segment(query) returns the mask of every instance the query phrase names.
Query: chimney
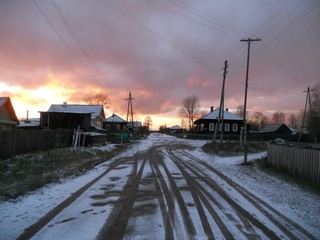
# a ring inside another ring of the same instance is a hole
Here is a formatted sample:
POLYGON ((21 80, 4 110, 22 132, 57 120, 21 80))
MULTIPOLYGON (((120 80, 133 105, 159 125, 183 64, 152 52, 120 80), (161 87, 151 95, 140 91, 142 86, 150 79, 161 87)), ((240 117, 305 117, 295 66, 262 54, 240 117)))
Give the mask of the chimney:
POLYGON ((226 109, 227 113, 229 109, 227 107, 226 109))
POLYGON ((212 105, 210 111, 211 112, 213 112, 214 107, 212 105))
POLYGON ((66 107, 67 106, 67 102, 65 102, 67 101, 63 102, 63 107, 66 107))

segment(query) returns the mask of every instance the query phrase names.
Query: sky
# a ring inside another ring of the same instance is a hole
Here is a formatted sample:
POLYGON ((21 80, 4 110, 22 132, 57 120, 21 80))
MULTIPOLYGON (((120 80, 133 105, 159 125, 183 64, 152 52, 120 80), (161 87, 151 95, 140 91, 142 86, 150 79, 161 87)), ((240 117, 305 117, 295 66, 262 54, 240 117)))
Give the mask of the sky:
POLYGON ((250 115, 257 110, 270 117, 275 111, 283 111, 288 119, 291 113, 297 114, 304 109, 307 86, 314 87, 320 80, 320 27, 320 2, 316 0, 272 0, 266 1, 244 0, 161 0, 139 0, 135 1, 123 0, 63 0, 0 0, 0 96, 10 96, 18 118, 26 118, 28 110, 30 117, 40 117, 39 111, 45 111, 53 104, 85 104, 84 97, 101 91, 110 97, 111 105, 106 111, 106 117, 114 113, 126 119, 129 92, 132 92, 133 102, 134 120, 143 122, 148 115, 152 118, 154 129, 165 124, 169 126, 182 123, 178 113, 184 98, 195 94, 200 99, 201 111, 208 112, 211 106, 219 107, 223 76, 224 61, 228 61, 225 92, 225 105, 231 112, 244 103, 248 42, 241 42, 240 39, 262 39, 251 43, 247 106, 250 115))

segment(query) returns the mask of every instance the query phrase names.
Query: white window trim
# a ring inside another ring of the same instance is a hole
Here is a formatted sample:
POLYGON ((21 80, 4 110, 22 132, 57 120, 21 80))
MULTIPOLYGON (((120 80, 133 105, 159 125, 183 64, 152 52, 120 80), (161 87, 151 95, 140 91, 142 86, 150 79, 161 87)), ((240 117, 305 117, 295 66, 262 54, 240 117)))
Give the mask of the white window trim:
POLYGON ((233 132, 237 132, 238 130, 238 124, 234 123, 233 125, 232 123, 232 130, 233 132))

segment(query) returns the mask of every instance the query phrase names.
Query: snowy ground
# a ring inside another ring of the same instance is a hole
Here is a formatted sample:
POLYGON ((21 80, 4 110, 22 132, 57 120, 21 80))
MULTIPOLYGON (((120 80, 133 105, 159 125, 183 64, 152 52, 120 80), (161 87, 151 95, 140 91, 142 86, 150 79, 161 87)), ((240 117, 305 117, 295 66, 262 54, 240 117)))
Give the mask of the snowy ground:
MULTIPOLYGON (((179 139, 174 138, 170 136, 157 134, 151 134, 148 138, 132 146, 119 156, 104 163, 82 176, 75 178, 71 178, 67 179, 61 184, 50 185, 32 193, 13 202, 0 202, 0 239, 15 239, 29 226, 43 216, 54 207, 84 185, 105 171, 106 165, 120 157, 132 156, 137 152, 149 149, 153 145, 158 142, 174 141, 183 143, 185 142, 196 147, 195 149, 189 150, 193 155, 218 169, 225 175, 263 200, 281 212, 284 213, 315 236, 320 239, 320 194, 303 189, 294 183, 284 181, 281 177, 277 177, 261 171, 256 167, 246 167, 239 165, 243 160, 243 156, 222 158, 204 153, 200 148, 206 141, 179 139)), ((248 160, 259 158, 267 153, 250 154, 248 160)), ((97 217, 91 225, 92 232, 96 224, 100 224, 97 217)), ((59 233, 54 233, 53 239, 59 239, 59 233)), ((87 209, 83 206, 75 206, 83 209, 82 213, 87 209)), ((91 235, 89 226, 88 231, 88 240, 91 235)), ((84 213, 80 216, 76 216, 80 219, 84 217, 84 213)), ((75 226, 74 229, 81 228, 81 226, 75 226)), ((41 239, 41 234, 36 238, 41 239)), ((159 240, 159 235, 154 237, 159 240)), ((73 239, 79 239, 78 235, 73 239)), ((100 218, 104 215, 99 214, 100 218)), ((83 235, 81 239, 85 239, 83 235)))

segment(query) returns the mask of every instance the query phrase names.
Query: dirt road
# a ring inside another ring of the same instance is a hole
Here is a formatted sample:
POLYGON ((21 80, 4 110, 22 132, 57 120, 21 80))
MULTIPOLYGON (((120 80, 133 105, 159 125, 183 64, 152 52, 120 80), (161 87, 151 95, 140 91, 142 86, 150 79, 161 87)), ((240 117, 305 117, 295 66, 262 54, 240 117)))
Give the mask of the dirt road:
POLYGON ((152 144, 148 143, 150 147, 138 150, 133 155, 127 154, 105 164, 106 170, 99 176, 84 186, 38 221, 30 226, 18 239, 86 239, 222 239, 317 239, 305 229, 249 191, 236 183, 212 166, 191 154, 189 150, 193 147, 185 143, 180 143, 162 138, 154 138, 152 144))

